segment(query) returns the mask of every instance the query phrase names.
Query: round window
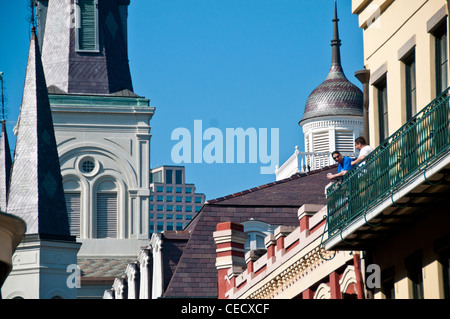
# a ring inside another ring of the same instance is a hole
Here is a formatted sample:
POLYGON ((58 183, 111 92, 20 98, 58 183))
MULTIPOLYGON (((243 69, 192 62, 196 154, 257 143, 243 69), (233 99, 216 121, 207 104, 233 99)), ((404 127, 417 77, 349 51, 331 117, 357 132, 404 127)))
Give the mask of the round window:
POLYGON ((81 167, 82 171, 85 173, 90 173, 94 170, 95 166, 95 163, 91 160, 86 160, 82 162, 81 167))

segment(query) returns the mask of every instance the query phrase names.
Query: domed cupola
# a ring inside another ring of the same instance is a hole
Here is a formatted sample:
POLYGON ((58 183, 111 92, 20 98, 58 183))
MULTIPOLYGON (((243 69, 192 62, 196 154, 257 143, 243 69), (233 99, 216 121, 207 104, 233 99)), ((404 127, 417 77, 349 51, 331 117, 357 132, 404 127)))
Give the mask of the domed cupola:
POLYGON ((329 73, 324 82, 320 85, 312 92, 307 100, 303 117, 300 124, 307 120, 319 117, 328 116, 363 116, 363 94, 361 90, 347 79, 343 71, 341 64, 340 50, 341 42, 339 38, 337 11, 337 6, 335 2, 335 16, 333 20, 334 26, 334 36, 331 42, 332 50, 332 63, 329 73))
POLYGON ((344 73, 341 63, 340 49, 341 43, 339 36, 337 12, 337 5, 335 1, 335 9, 333 23, 334 27, 333 34, 333 40, 331 41, 332 51, 332 61, 330 71, 324 82, 317 87, 310 95, 307 99, 303 116, 299 124, 302 126, 305 137, 305 152, 332 152, 336 150, 343 152, 354 152, 354 139, 363 134, 363 94, 361 90, 347 79, 344 73))

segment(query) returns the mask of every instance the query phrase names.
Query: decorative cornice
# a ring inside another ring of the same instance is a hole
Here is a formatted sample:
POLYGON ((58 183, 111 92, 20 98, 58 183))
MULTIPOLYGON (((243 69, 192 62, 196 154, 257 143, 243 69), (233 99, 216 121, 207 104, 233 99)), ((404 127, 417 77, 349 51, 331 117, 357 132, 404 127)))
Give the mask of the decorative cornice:
POLYGON ((318 245, 308 253, 295 262, 285 270, 276 276, 254 292, 249 295, 247 299, 271 299, 297 281, 308 274, 326 261, 322 258, 328 258, 334 255, 334 251, 326 251, 323 245, 318 245))

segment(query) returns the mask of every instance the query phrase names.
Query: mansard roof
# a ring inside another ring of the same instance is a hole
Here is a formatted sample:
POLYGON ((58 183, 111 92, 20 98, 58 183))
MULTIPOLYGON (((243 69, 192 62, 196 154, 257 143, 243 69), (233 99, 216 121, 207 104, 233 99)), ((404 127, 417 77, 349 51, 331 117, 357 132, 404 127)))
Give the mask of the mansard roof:
POLYGON ((191 232, 190 238, 179 261, 164 295, 166 297, 217 297, 217 271, 215 267, 216 251, 213 234, 218 223, 229 221, 244 222, 253 219, 273 225, 280 225, 295 226, 299 224, 297 213, 299 208, 304 204, 326 204, 325 187, 329 182, 325 174, 336 170, 336 164, 313 172, 296 174, 289 178, 250 189, 231 195, 208 201, 202 209, 185 229, 191 232))

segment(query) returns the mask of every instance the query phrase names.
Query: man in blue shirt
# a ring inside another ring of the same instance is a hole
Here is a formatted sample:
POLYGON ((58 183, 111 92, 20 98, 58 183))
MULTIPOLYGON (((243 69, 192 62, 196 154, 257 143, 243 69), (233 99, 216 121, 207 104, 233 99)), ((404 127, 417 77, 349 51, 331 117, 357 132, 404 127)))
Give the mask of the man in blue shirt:
POLYGON ((352 160, 350 157, 343 157, 340 153, 339 151, 334 151, 332 154, 333 159, 337 162, 338 162, 338 170, 337 174, 327 173, 327 177, 329 180, 338 178, 343 176, 352 168, 351 164, 352 160))

